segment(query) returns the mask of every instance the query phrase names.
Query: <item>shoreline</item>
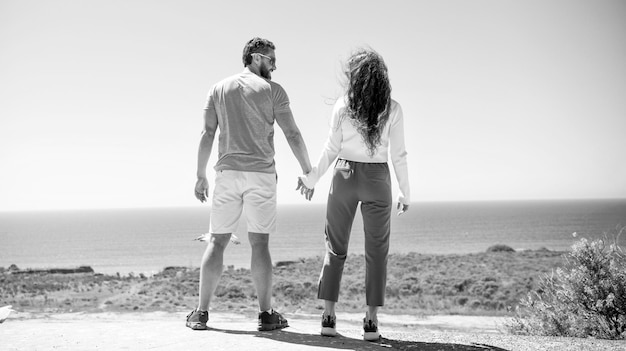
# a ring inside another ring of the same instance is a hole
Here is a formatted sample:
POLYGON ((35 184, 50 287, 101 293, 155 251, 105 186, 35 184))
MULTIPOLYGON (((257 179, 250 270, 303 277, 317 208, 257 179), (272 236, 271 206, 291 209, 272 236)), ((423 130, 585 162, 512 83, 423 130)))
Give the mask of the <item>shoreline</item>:
MULTIPOLYGON (((12 272, 15 274, 24 274, 39 273, 54 274, 58 273, 63 274, 91 273, 97 275, 126 277, 127 276, 142 276, 150 277, 162 273, 166 270, 171 269, 179 269, 194 270, 199 269, 199 264, 195 265, 167 265, 141 270, 142 269, 97 269, 98 266, 84 263, 79 264, 59 265, 21 265, 13 263, 5 267, 0 266, 0 274, 8 272, 12 272)), ((390 252, 389 256, 417 255, 443 257, 452 257, 478 255, 488 252, 491 247, 502 246, 509 248, 513 253, 536 252, 550 252, 556 254, 565 254, 570 251, 560 250, 555 250, 543 247, 537 249, 519 248, 496 244, 485 250, 481 250, 470 252, 426 253, 417 251, 403 252, 390 252)), ((323 259, 323 255, 311 255, 313 256, 301 257, 293 259, 277 260, 273 260, 273 269, 299 262, 304 262, 310 260, 319 260, 323 259)), ((250 270, 249 263, 244 266, 225 263, 229 260, 225 256, 224 270, 250 270)), ((357 252, 350 252, 348 260, 363 256, 363 253, 357 252)), ((199 255, 198 261, 202 258, 199 255)), ((126 266, 118 266, 123 268, 126 266)))

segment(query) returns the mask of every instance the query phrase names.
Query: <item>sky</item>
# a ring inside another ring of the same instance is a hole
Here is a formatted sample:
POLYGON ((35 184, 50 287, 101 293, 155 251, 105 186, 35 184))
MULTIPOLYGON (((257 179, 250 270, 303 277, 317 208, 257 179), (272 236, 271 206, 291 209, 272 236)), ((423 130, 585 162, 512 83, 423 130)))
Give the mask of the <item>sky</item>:
MULTIPOLYGON (((56 0, 0 0, 0 211, 187 206, 200 206, 193 194, 204 103, 211 84, 243 70, 241 55, 244 44, 254 36, 265 37, 276 44, 277 67, 272 80, 284 86, 313 163, 317 160, 326 138, 333 101, 342 94, 342 63, 355 48, 370 47, 381 53, 388 65, 393 98, 403 106, 412 201, 471 201, 549 199, 626 198, 626 2, 618 0, 513 0, 374 1, 370 0, 262 1, 56 0)), ((294 189, 301 170, 277 125, 275 134, 279 204, 307 203, 294 189)), ((325 203, 332 172, 327 172, 317 187, 313 202, 325 203)), ((398 189, 394 178, 394 197, 398 189)))

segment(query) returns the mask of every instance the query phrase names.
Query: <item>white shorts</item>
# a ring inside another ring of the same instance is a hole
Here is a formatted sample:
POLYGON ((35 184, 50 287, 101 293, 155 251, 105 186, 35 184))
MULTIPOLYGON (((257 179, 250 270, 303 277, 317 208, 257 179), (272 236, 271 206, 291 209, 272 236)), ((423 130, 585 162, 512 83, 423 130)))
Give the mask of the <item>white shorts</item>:
POLYGON ((223 234, 236 232, 243 209, 247 219, 247 232, 272 234, 276 231, 276 198, 276 187, 277 179, 275 173, 248 172, 229 170, 223 170, 216 173, 211 211, 210 226, 212 234, 223 234))

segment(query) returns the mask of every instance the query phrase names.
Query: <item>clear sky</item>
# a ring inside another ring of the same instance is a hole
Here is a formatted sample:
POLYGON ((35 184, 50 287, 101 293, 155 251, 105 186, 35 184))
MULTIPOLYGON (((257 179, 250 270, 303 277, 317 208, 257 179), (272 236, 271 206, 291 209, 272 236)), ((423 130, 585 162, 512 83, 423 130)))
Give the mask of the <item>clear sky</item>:
MULTIPOLYGON (((272 78, 287 90, 294 113, 314 163, 326 138, 332 103, 341 93, 341 63, 354 48, 370 45, 386 59, 395 98, 404 109, 413 201, 432 201, 576 198, 626 198, 626 2, 621 0, 419 1, 326 0, 318 1, 252 1, 58 0, 54 1, 0 0, 0 212, 13 210, 193 206, 199 204, 193 196, 197 150, 206 94, 212 83, 242 70, 241 53, 246 41, 257 35, 275 42, 278 68, 272 78)), ((279 176, 279 203, 305 203, 294 189, 300 169, 281 132, 276 126, 277 165, 279 176)), ((330 171, 319 185, 313 202, 325 203, 330 171)))

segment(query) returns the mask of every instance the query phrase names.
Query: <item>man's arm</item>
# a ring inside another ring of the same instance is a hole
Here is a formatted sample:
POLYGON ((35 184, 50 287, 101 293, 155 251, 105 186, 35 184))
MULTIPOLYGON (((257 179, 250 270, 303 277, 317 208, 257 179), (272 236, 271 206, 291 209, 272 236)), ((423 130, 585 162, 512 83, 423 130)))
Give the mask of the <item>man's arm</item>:
POLYGON ((283 132, 292 151, 299 163, 304 174, 308 174, 311 170, 311 165, 308 152, 303 138, 290 110, 286 110, 277 113, 275 115, 277 123, 283 132))
POLYGON ((199 144, 197 164, 197 182, 195 188, 195 195, 201 202, 205 202, 208 198, 209 185, 206 173, 207 164, 210 156, 218 125, 217 115, 214 109, 209 107, 205 110, 204 119, 204 127, 199 144))

